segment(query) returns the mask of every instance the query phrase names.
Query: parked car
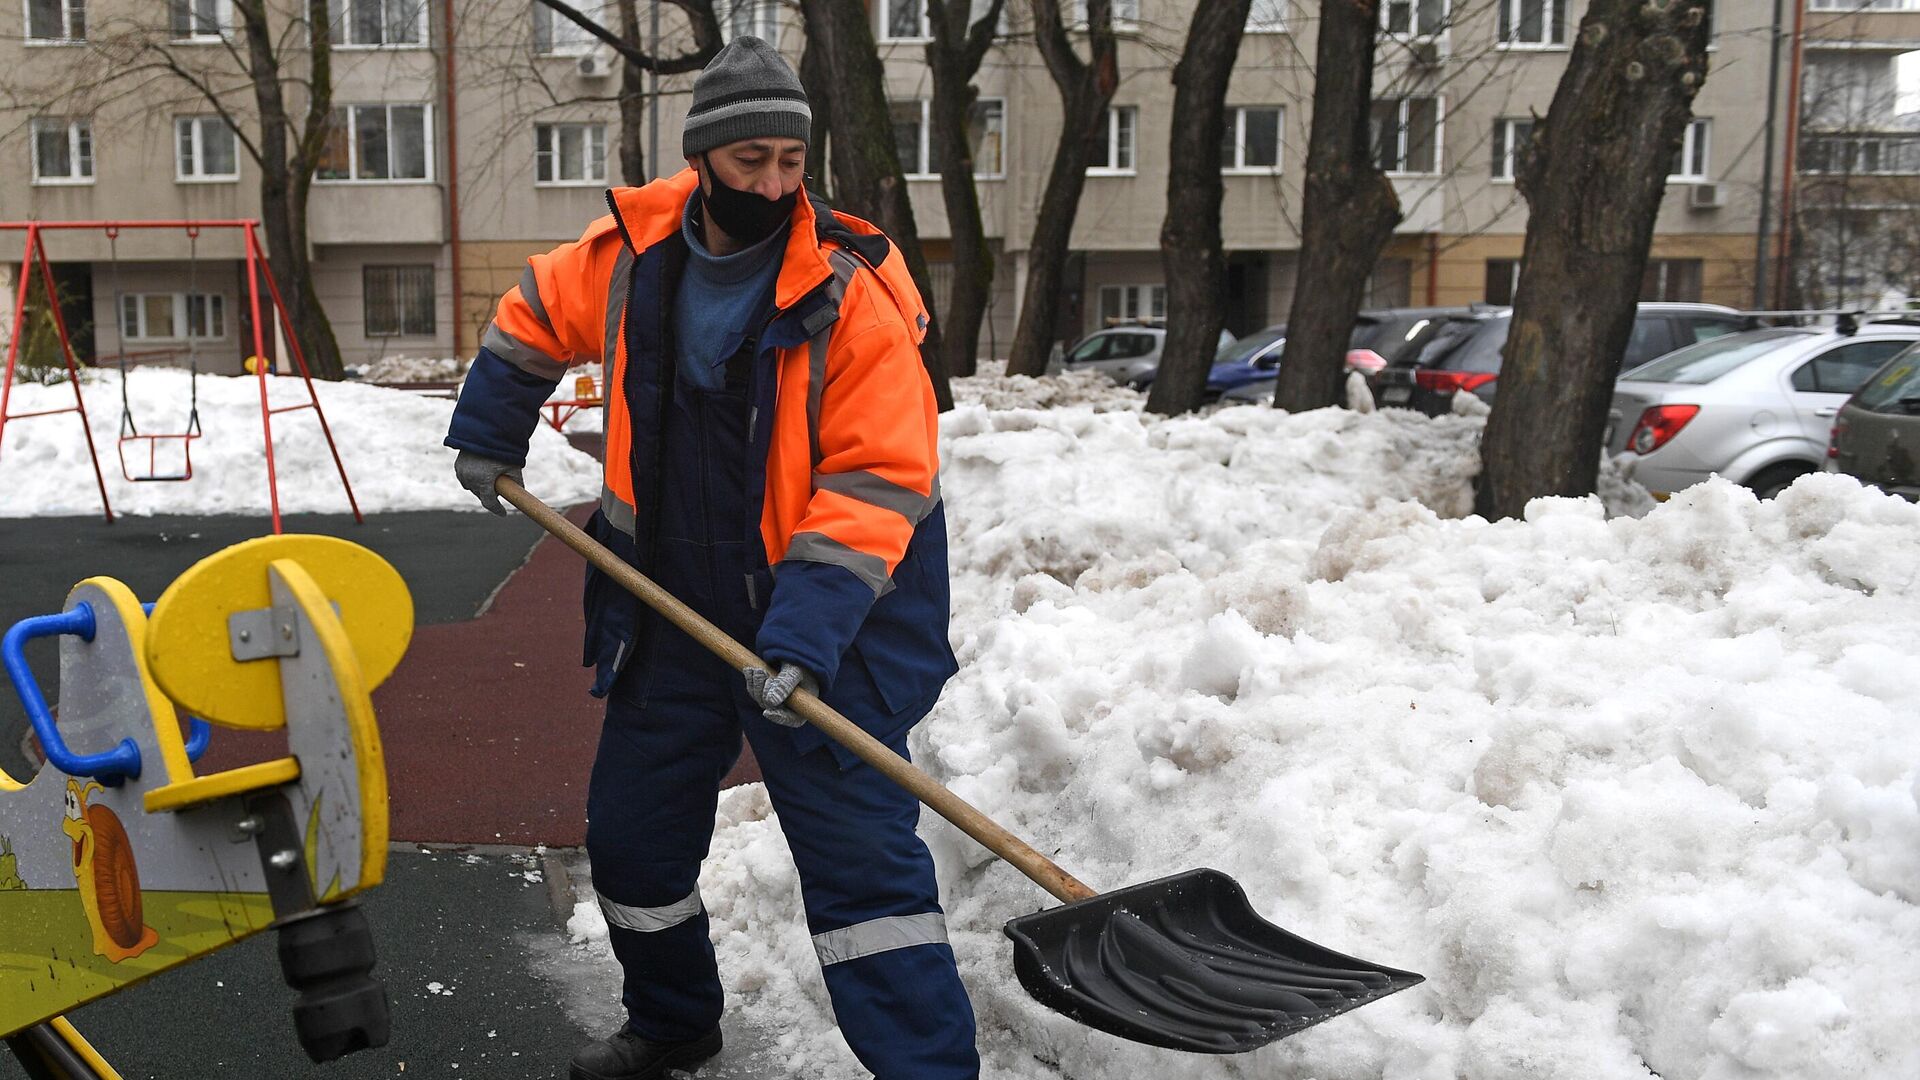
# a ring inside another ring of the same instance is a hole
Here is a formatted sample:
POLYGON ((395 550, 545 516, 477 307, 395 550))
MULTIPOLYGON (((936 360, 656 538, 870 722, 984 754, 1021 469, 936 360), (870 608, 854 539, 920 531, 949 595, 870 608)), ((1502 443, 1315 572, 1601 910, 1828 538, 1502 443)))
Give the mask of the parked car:
POLYGON ((1898 354, 1870 376, 1840 410, 1832 429, 1824 468, 1830 471, 1842 472, 1908 500, 1920 501, 1920 344, 1898 354))
POLYGON ((1857 328, 1763 328, 1720 337, 1684 348, 1627 372, 1617 381, 1604 442, 1609 453, 1632 455, 1632 477, 1660 497, 1717 474, 1752 488, 1761 498, 1771 497, 1801 475, 1823 467, 1835 414, 1872 374, 1920 338, 1920 325, 1868 323, 1857 328))
MULTIPOLYGON (((1062 356, 1060 371, 1099 371, 1120 384, 1137 387, 1149 384, 1159 365, 1166 332, 1163 326, 1147 324, 1129 324, 1104 328, 1090 333, 1066 350, 1062 356)), ((1223 330, 1220 335, 1219 347, 1224 349, 1234 341, 1233 335, 1223 330)))
MULTIPOLYGON (((1450 316, 1468 313, 1468 309, 1427 307, 1373 310, 1360 312, 1349 341, 1346 366, 1369 376, 1424 343, 1450 316)), ((1277 348, 1272 354, 1269 370, 1250 372, 1233 379, 1216 364, 1221 400, 1240 404, 1270 402, 1274 394, 1280 356, 1277 348)), ((1283 327, 1272 328, 1281 332, 1281 346, 1285 346, 1283 327)), ((1210 377, 1210 390, 1217 381, 1210 377)))
MULTIPOLYGON (((1504 348, 1511 325, 1511 308, 1485 308, 1449 318, 1416 352, 1383 368, 1371 382, 1380 405, 1412 408, 1436 417, 1450 411, 1455 393, 1469 391, 1491 405, 1495 397, 1504 348)), ((1754 325, 1753 318, 1719 305, 1654 302, 1639 304, 1632 333, 1619 370, 1628 370, 1682 346, 1738 332, 1754 325)))

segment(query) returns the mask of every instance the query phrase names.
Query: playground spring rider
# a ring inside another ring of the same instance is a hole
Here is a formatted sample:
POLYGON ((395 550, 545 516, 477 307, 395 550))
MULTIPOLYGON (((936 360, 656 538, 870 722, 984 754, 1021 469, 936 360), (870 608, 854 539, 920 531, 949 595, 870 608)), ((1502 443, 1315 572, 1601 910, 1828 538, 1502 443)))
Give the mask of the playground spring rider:
POLYGON ((300 996, 293 1009, 297 1038, 316 1062, 387 1043, 389 1022, 385 990, 373 976, 371 929, 352 898, 383 879, 388 843, 386 772, 369 694, 396 667, 412 633, 412 603, 400 575, 376 554, 337 537, 287 535, 248 540, 200 561, 166 589, 148 614, 124 583, 98 576, 75 585, 60 613, 23 619, 0 639, 0 654, 48 762, 24 785, 0 771, 0 1035, 33 1077, 91 1080, 117 1075, 61 1014, 262 930, 277 928, 283 975, 300 996), (212 736, 209 724, 286 732, 288 757, 198 776, 193 764, 212 736), (58 726, 23 656, 29 640, 60 639, 60 712, 58 726), (196 717, 183 739, 180 717, 196 717))

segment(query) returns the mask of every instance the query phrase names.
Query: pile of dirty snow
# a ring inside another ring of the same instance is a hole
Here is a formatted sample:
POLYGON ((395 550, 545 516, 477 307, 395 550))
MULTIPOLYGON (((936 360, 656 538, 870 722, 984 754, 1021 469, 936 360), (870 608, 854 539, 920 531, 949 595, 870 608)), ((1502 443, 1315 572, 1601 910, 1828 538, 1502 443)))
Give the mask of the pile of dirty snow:
POLYGON ((349 366, 348 371, 353 378, 370 383, 390 384, 461 382, 464 378, 471 359, 459 357, 426 357, 394 356, 349 366))
POLYGON ((1042 377, 1005 374, 1006 360, 990 360, 980 362, 977 375, 951 379, 950 384, 955 402, 980 404, 990 409, 1050 408, 1085 404, 1099 411, 1140 408, 1146 399, 1141 393, 1120 385, 1104 374, 1091 371, 1070 372, 1042 377))
MULTIPOLYGON (((119 455, 122 448, 133 476, 182 473, 182 443, 145 444, 117 447, 121 421, 120 375, 115 371, 91 371, 81 385, 111 505, 116 514, 266 514, 270 507, 264 454, 258 381, 252 376, 199 376, 197 395, 202 437, 191 443, 192 480, 174 483, 127 482, 119 455)), ((357 383, 314 382, 318 397, 361 511, 479 509, 478 502, 453 479, 454 452, 442 445, 455 402, 357 383)), ((99 513, 100 498, 77 414, 8 422, 0 452, 0 518, 99 513)), ((348 501, 314 410, 305 409, 272 415, 279 497, 282 512, 347 512, 348 501)), ((592 456, 573 449, 563 436, 542 424, 534 433, 526 475, 527 486, 552 504, 565 506, 598 498, 601 467, 592 456)), ((191 396, 186 372, 147 367, 130 372, 128 390, 139 432, 159 434, 185 431, 191 396)), ((73 387, 15 384, 9 409, 16 413, 72 406, 73 387)), ((276 408, 307 402, 305 383, 294 376, 269 376, 269 403, 276 408)))
MULTIPOLYGON (((1427 983, 1246 1056, 1207 1058, 1136 1045, 1085 1028, 1036 1004, 1014 980, 1003 922, 1053 902, 934 814, 923 815, 990 1079, 1324 1077, 1641 1080, 1647 1076, 1806 1079, 1920 1076, 1920 963, 1920 685, 1910 675, 1920 643, 1920 507, 1817 473, 1766 505, 1721 480, 1690 489, 1641 517, 1608 515, 1599 500, 1538 499, 1522 520, 1493 523, 1467 516, 1480 417, 1237 408, 1173 421, 1092 407, 998 410, 970 403, 943 418, 944 488, 954 541, 954 642, 963 668, 912 742, 919 763, 1095 887, 1115 887, 1206 865, 1228 872, 1271 919, 1333 949, 1426 974, 1427 983)), ((727 792, 702 886, 733 1007, 779 1040, 782 1078, 864 1077, 837 1033, 802 919, 798 884, 762 787, 727 792)), ((572 924, 583 959, 605 964, 604 922, 584 903, 572 924)))

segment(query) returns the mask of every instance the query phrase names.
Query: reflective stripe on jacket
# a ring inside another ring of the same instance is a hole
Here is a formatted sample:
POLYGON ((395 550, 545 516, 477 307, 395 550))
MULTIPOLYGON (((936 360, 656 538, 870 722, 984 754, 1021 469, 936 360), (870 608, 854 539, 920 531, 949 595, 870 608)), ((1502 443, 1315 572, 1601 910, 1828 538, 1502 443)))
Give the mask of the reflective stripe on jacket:
MULTIPOLYGON (((937 405, 918 353, 928 316, 899 253, 874 226, 804 196, 796 206, 769 316, 753 343, 748 497, 758 508, 753 579, 742 584, 765 613, 756 645, 767 660, 801 663, 830 688, 848 651, 859 657, 890 712, 924 711, 954 667, 947 641, 947 565, 937 474, 937 405)), ((608 193, 613 213, 594 222, 578 241, 530 258, 519 283, 501 299, 462 393, 447 444, 521 463, 542 402, 570 365, 606 361, 605 479, 600 508, 608 539, 645 572, 649 565, 661 420, 673 388, 672 300, 685 253, 680 216, 698 181, 687 169, 671 178, 608 193)), ((601 666, 600 693, 630 652, 632 627, 590 627, 587 661, 601 666)))

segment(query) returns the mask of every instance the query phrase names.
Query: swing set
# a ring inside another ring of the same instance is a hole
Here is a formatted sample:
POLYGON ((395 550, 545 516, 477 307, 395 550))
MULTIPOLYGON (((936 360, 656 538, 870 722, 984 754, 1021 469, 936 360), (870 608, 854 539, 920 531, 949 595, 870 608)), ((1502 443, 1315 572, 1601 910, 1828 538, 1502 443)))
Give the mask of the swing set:
POLYGON ((123 338, 118 360, 121 376, 122 409, 117 448, 123 478, 131 482, 184 482, 193 479, 192 444, 203 436, 196 395, 199 365, 198 344, 215 317, 211 302, 197 292, 199 236, 205 229, 238 229, 243 237, 247 296, 253 349, 247 365, 258 381, 263 444, 274 534, 283 532, 271 420, 275 414, 312 409, 319 423, 356 522, 364 522, 297 338, 291 332, 283 335, 306 391, 306 400, 292 405, 271 406, 268 391, 267 333, 262 322, 261 281, 266 284, 272 311, 283 328, 291 324, 288 311, 257 237, 255 220, 88 221, 0 221, 0 229, 26 232, 4 374, 0 379, 0 450, 8 421, 71 412, 79 414, 107 523, 114 520, 79 378, 79 364, 57 295, 51 264, 46 254, 44 234, 52 230, 100 230, 108 240, 113 290, 113 310, 123 338), (190 241, 185 335, 189 372, 189 409, 185 425, 171 431, 140 430, 128 393, 129 355, 125 347, 126 297, 121 280, 118 237, 126 229, 183 230, 190 241), (74 395, 74 405, 12 414, 9 403, 24 332, 29 287, 37 267, 74 395))

